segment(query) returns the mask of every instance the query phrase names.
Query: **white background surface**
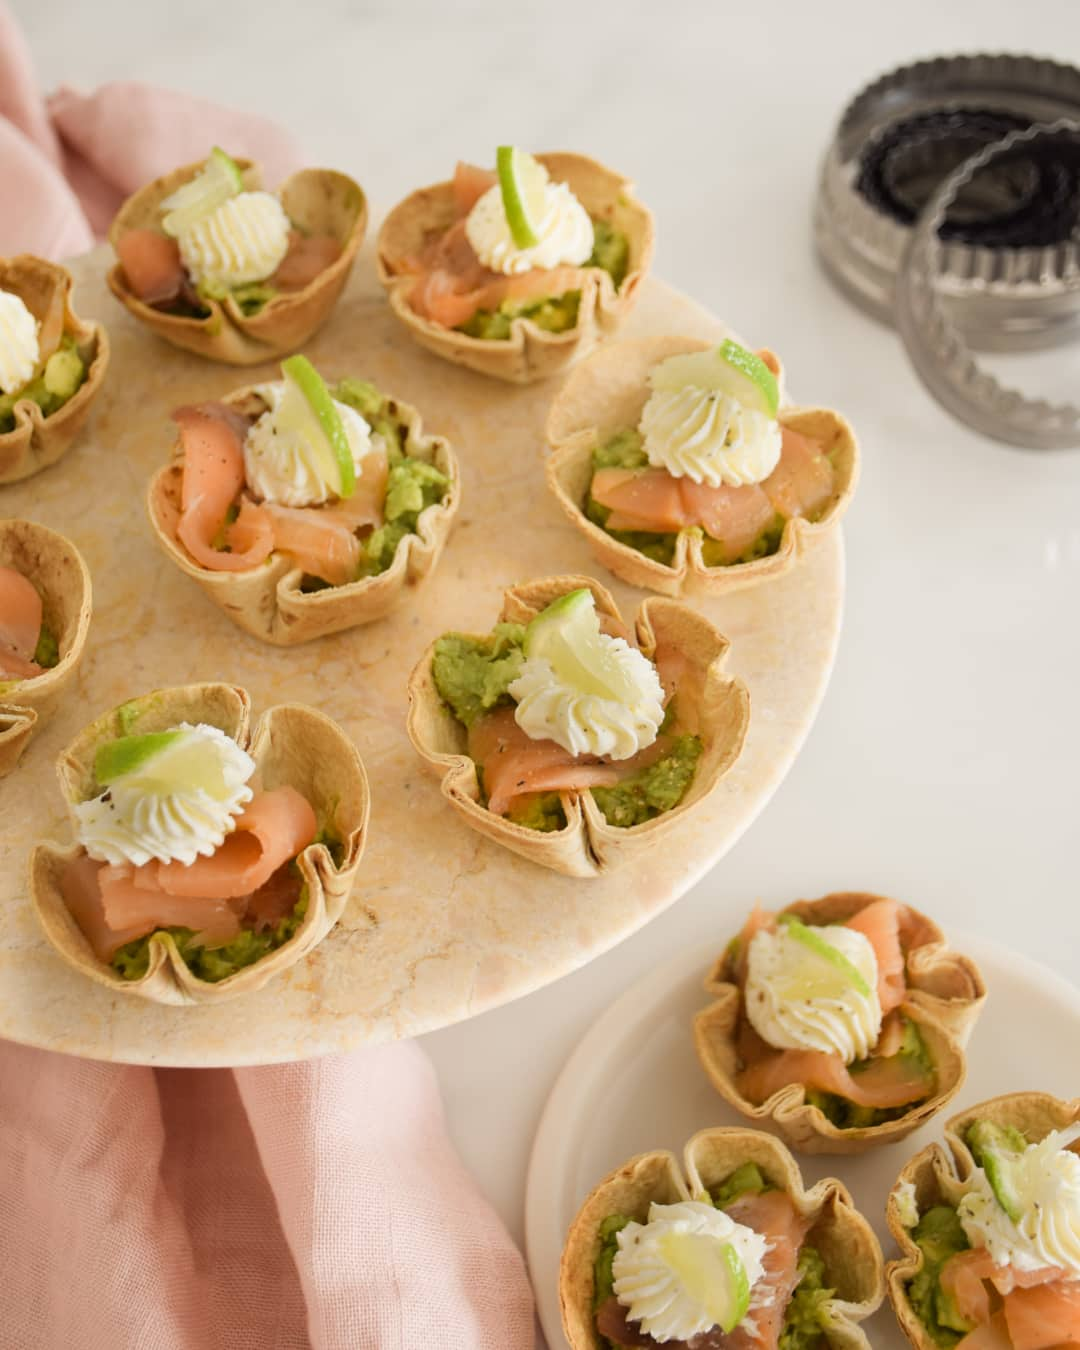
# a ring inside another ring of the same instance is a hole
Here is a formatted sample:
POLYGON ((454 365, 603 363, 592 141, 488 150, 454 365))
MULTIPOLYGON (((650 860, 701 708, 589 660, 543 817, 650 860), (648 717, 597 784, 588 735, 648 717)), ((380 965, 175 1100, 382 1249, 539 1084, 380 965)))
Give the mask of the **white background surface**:
MULTIPOLYGON (((801 761, 762 818, 707 881, 631 941, 550 989, 425 1041, 441 1073, 452 1130, 468 1162, 519 1238, 527 1154, 539 1110, 565 1056, 608 1002, 653 964, 695 943, 713 950, 756 898, 775 904, 840 888, 879 889, 1019 949, 1075 979, 1080 953, 1080 715, 1080 454, 1030 455, 981 440, 952 421, 923 393, 892 334, 847 306, 815 267, 808 223, 817 164, 844 101, 871 77, 907 59, 961 50, 1028 50, 1080 63, 1080 9, 1074 0, 807 1, 654 0, 352 3, 330 0, 258 7, 233 1, 15 0, 46 87, 139 76, 251 108, 289 124, 315 161, 355 174, 370 195, 374 223, 409 189, 448 176, 457 157, 490 161, 496 142, 587 151, 631 175, 658 217, 657 274, 691 293, 753 342, 781 352, 799 397, 843 408, 862 436, 863 482, 847 523, 849 602, 835 679, 801 761)), ((1075 399, 1080 350, 1069 357, 1075 399)))

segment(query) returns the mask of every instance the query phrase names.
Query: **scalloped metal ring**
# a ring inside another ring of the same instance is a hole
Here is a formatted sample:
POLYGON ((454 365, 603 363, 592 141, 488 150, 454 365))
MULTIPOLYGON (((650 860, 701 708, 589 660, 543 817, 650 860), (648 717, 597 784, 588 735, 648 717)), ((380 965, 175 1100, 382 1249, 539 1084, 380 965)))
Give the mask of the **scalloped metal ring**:
MULTIPOLYGON (((930 393, 954 415, 980 433, 1013 446, 1039 450, 1080 448, 1080 407, 1027 398, 1020 392, 1003 385, 976 364, 954 321, 947 315, 938 284, 946 263, 948 246, 937 235, 948 209, 962 188, 992 161, 1034 141, 1048 139, 1080 155, 1080 121, 1063 119, 1014 132, 971 157, 950 175, 935 192, 916 222, 896 280, 894 317, 911 362, 930 393)), ((1058 297, 1062 328, 1075 327, 1080 303, 1080 273, 1073 269, 1058 297)))

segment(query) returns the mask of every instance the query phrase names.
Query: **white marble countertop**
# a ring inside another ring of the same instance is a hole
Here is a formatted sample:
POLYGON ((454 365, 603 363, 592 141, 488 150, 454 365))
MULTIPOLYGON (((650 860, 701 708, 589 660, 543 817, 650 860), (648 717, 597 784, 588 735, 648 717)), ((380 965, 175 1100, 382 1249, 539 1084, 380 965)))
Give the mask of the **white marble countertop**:
POLYGON ((845 888, 882 890, 1015 948, 1075 978, 1080 947, 1080 886, 1077 881, 1080 624, 1080 453, 1029 455, 982 440, 952 421, 919 386, 893 334, 847 306, 818 271, 810 246, 809 213, 818 160, 843 101, 870 77, 909 58, 965 50, 1032 50, 1080 63, 1080 29, 1074 0, 985 1, 956 7, 920 0, 884 7, 844 0, 766 6, 683 0, 529 6, 468 0, 390 0, 354 6, 331 0, 252 11, 234 0, 189 0, 171 7, 116 0, 76 7, 59 0, 15 0, 46 86, 139 76, 254 108, 291 126, 313 158, 353 173, 369 191, 375 222, 409 188, 444 177, 459 156, 485 161, 498 141, 587 151, 632 175, 659 218, 658 275, 688 291, 751 340, 779 350, 801 397, 843 408, 858 428, 864 452, 863 484, 846 524, 849 582, 846 625, 832 687, 802 758, 764 816, 708 879, 642 933, 578 973, 514 1005, 425 1039, 442 1077, 452 1131, 481 1183, 520 1237, 525 1164, 537 1116, 565 1055, 613 996, 659 961, 696 943, 709 951, 757 897, 770 904, 845 888))

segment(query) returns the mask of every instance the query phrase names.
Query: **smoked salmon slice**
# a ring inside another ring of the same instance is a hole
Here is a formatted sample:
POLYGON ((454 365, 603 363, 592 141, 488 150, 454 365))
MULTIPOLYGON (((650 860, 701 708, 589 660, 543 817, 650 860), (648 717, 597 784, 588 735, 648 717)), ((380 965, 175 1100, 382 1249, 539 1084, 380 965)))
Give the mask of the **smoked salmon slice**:
POLYGON ((481 196, 497 183, 497 175, 493 172, 459 160, 456 166, 453 182, 453 188, 456 206, 460 215, 466 216, 481 196))
POLYGON ((43 668, 32 660, 40 636, 43 613, 42 599, 32 582, 16 569, 0 565, 0 675, 18 679, 29 679, 41 674, 43 668))
POLYGON ((749 1101, 760 1104, 784 1087, 794 1084, 833 1094, 867 1108, 888 1109, 908 1105, 926 1098, 933 1089, 933 1077, 925 1074, 911 1057, 872 1058, 866 1068, 851 1074, 840 1056, 815 1051, 777 1050, 765 1047, 759 1059, 747 1063, 736 1079, 739 1090, 749 1101))
POLYGON ((879 976, 877 990, 883 1016, 900 1006, 906 994, 905 960, 900 939, 900 908, 895 900, 883 898, 873 902, 847 920, 846 926, 863 934, 873 946, 878 966, 879 976))
POLYGON ((1062 1279, 1031 1288, 1018 1288, 1006 1296, 1004 1302, 1004 1316, 1013 1350, 1047 1350, 1080 1342, 1080 1281, 1062 1279))
POLYGON ((469 755, 482 768, 484 788, 488 797, 488 807, 495 815, 505 815, 516 798, 529 793, 616 785, 621 774, 613 766, 589 757, 574 757, 552 740, 533 740, 516 724, 513 707, 503 706, 477 719, 469 730, 469 755))
POLYGON ((258 513, 266 522, 274 547, 289 555, 305 573, 318 577, 332 585, 339 585, 355 580, 358 574, 361 546, 350 525, 334 518, 330 511, 317 508, 292 508, 268 502, 252 507, 252 518, 258 513))
POLYGON ((725 1209, 732 1219, 766 1236, 770 1242, 763 1260, 764 1275, 753 1291, 753 1328, 739 1327, 716 1343, 723 1350, 773 1350, 779 1343, 787 1307, 798 1281, 798 1254, 809 1227, 809 1222, 799 1214, 787 1192, 775 1190, 741 1196, 725 1209))
POLYGON ((144 303, 151 305, 166 304, 179 298, 185 286, 186 276, 181 260, 177 241, 153 229, 132 229, 123 233, 117 241, 116 250, 122 267, 131 288, 144 303))
POLYGON ((714 541, 721 544, 725 562, 733 561, 746 552, 775 520, 776 512, 762 487, 755 484, 711 488, 685 477, 681 482, 681 492, 687 514, 692 523, 700 525, 714 541))
POLYGON ((820 444, 782 424, 782 448, 779 462, 762 486, 776 512, 785 518, 800 516, 814 516, 824 509, 834 490, 835 472, 820 444))
POLYGON ((294 230, 290 231, 288 251, 276 271, 269 279, 269 285, 284 290, 298 290, 307 286, 340 257, 342 249, 339 241, 331 235, 321 234, 305 236, 294 230))
POLYGON ((1015 1350, 1009 1335, 1003 1311, 997 1311, 990 1320, 965 1336, 957 1345, 957 1350, 1015 1350))

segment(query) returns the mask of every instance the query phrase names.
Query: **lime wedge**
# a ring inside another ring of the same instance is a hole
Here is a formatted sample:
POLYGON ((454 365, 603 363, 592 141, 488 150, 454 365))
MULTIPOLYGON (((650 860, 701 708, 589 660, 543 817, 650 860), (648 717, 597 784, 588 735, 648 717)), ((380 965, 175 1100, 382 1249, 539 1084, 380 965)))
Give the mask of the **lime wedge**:
POLYGON ((662 1240, 662 1252, 664 1260, 690 1297, 704 1309, 707 1316, 727 1335, 744 1319, 749 1307, 751 1288, 745 1267, 734 1245, 726 1242, 718 1243, 714 1236, 697 1233, 671 1233, 662 1240))
POLYGON ((236 162, 219 147, 214 147, 204 167, 197 176, 184 184, 161 203, 163 212, 162 229, 176 239, 193 225, 243 190, 242 174, 236 162))
POLYGON ((514 243, 519 248, 529 248, 539 243, 539 227, 543 217, 548 176, 546 170, 530 155, 514 146, 501 146, 497 148, 496 164, 503 205, 514 243))
POLYGON ((583 588, 564 595, 545 608, 527 627, 524 640, 525 657, 546 660, 561 679, 575 689, 626 704, 636 702, 639 696, 637 686, 613 656, 601 631, 592 592, 583 588))
POLYGON ((968 1143, 985 1173, 993 1194, 1006 1215, 1016 1224, 1022 1216, 1023 1206, 1017 1184, 1017 1165, 1022 1155, 1014 1146, 1004 1130, 993 1122, 980 1120, 974 1123, 968 1133, 968 1143))
POLYGON ((775 418, 779 405, 779 388, 776 378, 760 357, 729 338, 718 347, 707 351, 687 353, 668 358, 656 367, 649 378, 652 386, 656 390, 678 391, 689 385, 728 394, 744 406, 775 418))
POLYGON ((99 747, 95 756, 95 776, 99 784, 107 786, 119 778, 133 773, 182 737, 182 731, 167 731, 140 735, 122 736, 99 747))
POLYGON ((354 462, 345 427, 339 411, 323 379, 306 356, 297 353, 281 363, 285 384, 285 390, 275 418, 279 426, 293 431, 311 446, 322 462, 324 480, 340 498, 349 498, 355 490, 356 479, 354 462))
POLYGON ((873 992, 864 977, 847 957, 818 933, 814 928, 805 924, 794 915, 780 915, 778 920, 794 938, 801 942, 807 949, 828 962, 844 977, 846 983, 850 984, 864 997, 869 998, 873 992))

